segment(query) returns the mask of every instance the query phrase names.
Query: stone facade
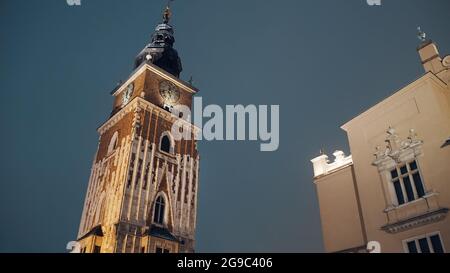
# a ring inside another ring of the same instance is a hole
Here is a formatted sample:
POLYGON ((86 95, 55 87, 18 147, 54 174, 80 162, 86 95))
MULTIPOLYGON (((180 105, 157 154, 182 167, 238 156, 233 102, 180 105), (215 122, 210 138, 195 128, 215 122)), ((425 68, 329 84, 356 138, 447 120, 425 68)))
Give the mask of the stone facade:
POLYGON ((199 130, 192 124, 185 122, 192 130, 192 140, 183 140, 175 141, 170 134, 172 123, 181 119, 164 108, 165 102, 159 91, 159 84, 163 81, 168 81, 175 85, 180 93, 177 105, 185 105, 191 107, 192 96, 197 92, 195 88, 153 65, 146 63, 137 69, 128 80, 116 89, 112 115, 109 120, 98 129, 100 135, 98 148, 93 164, 78 236, 82 252, 132 253, 147 252, 194 252, 199 170, 199 157, 196 147, 195 135, 199 130), (154 222, 155 200, 160 195, 164 201, 164 223, 154 222), (123 96, 131 83, 134 88, 128 102, 124 104, 123 96), (161 146, 163 136, 170 138, 170 150, 164 151, 161 146))
POLYGON ((352 155, 347 157, 335 152, 336 160, 329 164, 327 155, 322 155, 312 160, 314 167, 314 182, 316 186, 320 209, 325 248, 326 252, 365 252, 368 244, 373 241, 379 242, 382 252, 450 252, 450 218, 447 213, 450 206, 450 146, 446 145, 450 132, 450 56, 441 59, 436 44, 427 40, 419 46, 418 51, 426 73, 418 79, 353 119, 341 127, 347 134, 352 155))

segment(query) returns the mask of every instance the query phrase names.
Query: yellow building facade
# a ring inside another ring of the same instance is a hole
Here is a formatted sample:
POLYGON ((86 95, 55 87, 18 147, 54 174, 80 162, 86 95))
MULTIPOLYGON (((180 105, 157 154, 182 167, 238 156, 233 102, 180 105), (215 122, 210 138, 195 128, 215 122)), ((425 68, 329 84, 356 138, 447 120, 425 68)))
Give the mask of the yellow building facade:
POLYGON ((314 177, 320 209, 325 252, 367 252, 367 244, 374 241, 379 244, 381 252, 431 253, 450 252, 450 218, 448 212, 450 204, 450 55, 442 59, 435 43, 431 41, 423 41, 417 50, 426 73, 421 77, 351 120, 341 127, 347 134, 351 153, 348 157, 338 150, 334 154, 334 160, 330 161, 327 155, 323 154, 311 160, 314 170, 314 177))

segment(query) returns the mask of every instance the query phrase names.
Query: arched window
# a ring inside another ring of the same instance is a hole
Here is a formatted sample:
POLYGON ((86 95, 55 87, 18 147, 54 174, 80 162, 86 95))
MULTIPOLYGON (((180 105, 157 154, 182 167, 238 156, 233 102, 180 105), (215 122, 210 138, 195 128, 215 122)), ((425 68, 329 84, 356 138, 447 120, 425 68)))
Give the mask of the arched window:
POLYGON ((118 143, 118 132, 115 132, 112 137, 108 146, 107 154, 111 154, 117 147, 118 143))
POLYGON ((157 197, 154 208, 154 213, 153 222, 157 224, 164 224, 165 205, 165 201, 163 197, 161 195, 157 197))
POLYGON ((167 134, 163 134, 160 141, 160 150, 167 153, 172 153, 173 149, 172 148, 172 144, 170 136, 167 134))

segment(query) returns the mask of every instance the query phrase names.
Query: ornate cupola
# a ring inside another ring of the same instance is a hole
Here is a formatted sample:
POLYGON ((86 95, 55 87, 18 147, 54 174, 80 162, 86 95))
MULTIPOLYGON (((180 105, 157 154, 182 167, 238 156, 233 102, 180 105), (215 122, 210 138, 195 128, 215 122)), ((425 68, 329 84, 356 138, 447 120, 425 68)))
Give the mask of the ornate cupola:
POLYGON ((173 27, 169 23, 171 15, 171 11, 169 6, 167 6, 163 14, 163 22, 157 26, 151 38, 151 42, 137 55, 135 62, 135 69, 144 63, 151 63, 161 68, 174 76, 179 77, 182 70, 182 64, 177 52, 173 47, 175 40, 173 27))

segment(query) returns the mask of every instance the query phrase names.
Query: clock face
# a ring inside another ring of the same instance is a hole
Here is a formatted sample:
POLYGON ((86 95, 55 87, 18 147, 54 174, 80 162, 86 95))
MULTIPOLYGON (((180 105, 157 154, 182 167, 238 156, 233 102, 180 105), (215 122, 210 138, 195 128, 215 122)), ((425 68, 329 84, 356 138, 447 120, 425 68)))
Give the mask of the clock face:
POLYGON ((130 84, 129 84, 124 92, 122 99, 122 104, 123 106, 127 104, 129 101, 133 93, 134 89, 134 84, 132 83, 130 84))
POLYGON ((166 103, 173 104, 179 101, 180 95, 179 89, 172 83, 168 81, 162 81, 160 84, 159 89, 161 97, 162 96, 166 103))

